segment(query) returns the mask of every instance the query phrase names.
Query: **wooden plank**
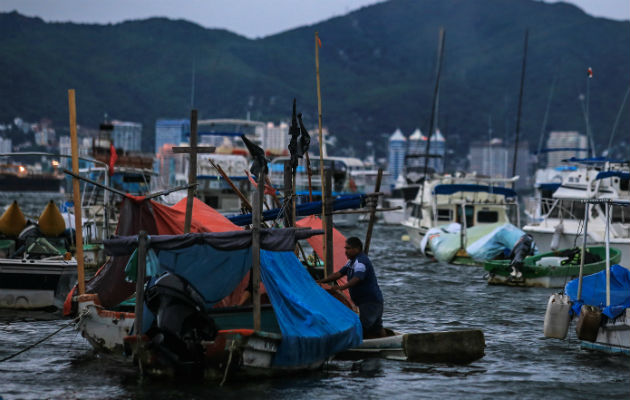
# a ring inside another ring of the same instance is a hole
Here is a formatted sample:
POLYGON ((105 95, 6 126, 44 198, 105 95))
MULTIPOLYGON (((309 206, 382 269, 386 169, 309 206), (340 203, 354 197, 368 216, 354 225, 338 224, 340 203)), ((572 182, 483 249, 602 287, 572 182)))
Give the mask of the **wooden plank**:
POLYGON ((259 290, 260 286, 260 234, 262 215, 262 206, 264 195, 264 171, 260 171, 258 179, 258 186, 255 193, 254 199, 252 219, 252 275, 253 319, 254 331, 260 331, 261 327, 261 313, 260 294, 259 290))
POLYGON ((329 214, 333 215, 352 214, 367 214, 373 212, 371 211, 378 212, 384 212, 398 210, 403 209, 403 207, 401 206, 395 206, 397 207, 380 208, 374 209, 376 210, 369 209, 347 210, 341 210, 333 211, 329 214))
MULTIPOLYGON (((198 146, 194 149, 192 149, 192 145, 191 147, 173 147, 172 150, 173 153, 186 153, 191 154, 196 152, 197 153, 213 153, 216 149, 216 147, 212 146, 198 146)), ((191 131, 191 135, 192 137, 192 133, 191 131)))
MULTIPOLYGON (((364 247, 364 252, 366 255, 369 253, 369 249, 370 245, 375 218, 377 205, 377 198, 375 197, 371 206, 370 217, 368 225, 364 247)), ((383 172, 382 168, 379 168, 377 178, 375 185, 375 193, 379 193, 381 185, 382 180, 383 172)))
POLYGON ((137 352, 141 342, 140 337, 142 334, 144 301, 144 284, 146 276, 146 263, 147 241, 147 235, 146 231, 140 231, 138 237, 137 260, 136 283, 136 294, 135 313, 134 332, 137 337, 136 342, 137 347, 136 350, 137 352))
MULTIPOLYGON (((73 195, 75 222, 75 256, 77 263, 77 277, 78 281, 79 295, 83 295, 85 291, 84 258, 83 251, 82 222, 82 206, 80 192, 80 183, 76 176, 73 180, 73 195)), ((75 89, 68 89, 69 115, 69 120, 71 139, 72 167, 74 174, 78 176, 79 172, 78 145, 76 118, 76 110, 75 89)))
MULTIPOLYGON (((197 154, 196 150, 197 144, 197 110, 193 109, 191 112, 190 127, 191 125, 190 140, 190 149, 191 151, 189 159, 189 169, 188 184, 193 186, 196 182, 197 168, 197 154)), ((189 233, 191 224, 192 213, 195 191, 195 186, 188 188, 184 229, 184 233, 189 233)))

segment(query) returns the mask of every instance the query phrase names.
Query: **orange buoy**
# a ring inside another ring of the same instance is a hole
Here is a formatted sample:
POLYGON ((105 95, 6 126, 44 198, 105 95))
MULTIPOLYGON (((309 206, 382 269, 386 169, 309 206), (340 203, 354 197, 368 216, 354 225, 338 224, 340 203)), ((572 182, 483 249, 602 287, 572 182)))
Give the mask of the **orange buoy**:
POLYGON ((41 214, 38 220, 38 225, 41 232, 46 236, 58 236, 63 233, 66 227, 62 216, 59 210, 53 201, 51 200, 41 214))
POLYGON ((25 218, 16 201, 14 201, 6 210, 0 218, 0 233, 10 237, 17 237, 24 228, 27 222, 25 218))

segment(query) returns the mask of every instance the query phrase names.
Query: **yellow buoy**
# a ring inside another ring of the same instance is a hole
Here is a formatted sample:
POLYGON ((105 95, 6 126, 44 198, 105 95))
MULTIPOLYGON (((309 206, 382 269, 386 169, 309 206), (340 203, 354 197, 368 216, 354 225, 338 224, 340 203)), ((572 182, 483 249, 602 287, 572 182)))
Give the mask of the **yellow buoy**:
POLYGON ((404 234, 403 236, 402 234, 401 240, 406 242, 409 241, 410 241, 410 236, 406 234, 404 234))
POLYGON ((62 216, 59 210, 53 201, 51 200, 46 207, 40 216, 38 220, 38 225, 41 232, 46 236, 58 236, 63 233, 66 227, 62 216))
POLYGON ((27 222, 25 218, 16 201, 14 201, 6 210, 0 218, 0 233, 10 237, 17 237, 24 228, 27 222))

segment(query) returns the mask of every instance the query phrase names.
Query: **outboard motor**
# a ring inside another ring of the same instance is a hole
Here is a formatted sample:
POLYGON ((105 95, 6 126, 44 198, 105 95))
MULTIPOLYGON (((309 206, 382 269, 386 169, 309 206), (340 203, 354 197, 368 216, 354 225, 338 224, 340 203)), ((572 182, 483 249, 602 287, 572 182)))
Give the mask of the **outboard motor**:
POLYGON ((146 291, 146 304, 156 317, 154 324, 147 333, 158 353, 163 357, 162 361, 173 366, 177 375, 191 377, 203 371, 203 358, 204 350, 200 341, 210 341, 215 338, 217 331, 214 321, 207 315, 204 298, 192 285, 183 278, 170 273, 165 273, 146 291))
POLYGON ((522 279, 522 271, 524 263, 524 259, 529 255, 533 254, 535 247, 534 241, 532 235, 526 234, 521 237, 512 250, 511 255, 511 259, 510 266, 512 267, 512 271, 511 275, 513 278, 522 279))

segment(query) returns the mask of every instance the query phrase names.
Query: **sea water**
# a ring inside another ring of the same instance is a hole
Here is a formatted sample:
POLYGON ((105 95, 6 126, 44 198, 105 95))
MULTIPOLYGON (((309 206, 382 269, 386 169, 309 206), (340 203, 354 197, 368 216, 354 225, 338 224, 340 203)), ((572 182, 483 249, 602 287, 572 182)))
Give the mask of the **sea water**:
MULTIPOLYGON (((579 349, 573 322, 566 341, 543 338, 543 324, 547 299, 557 289, 521 288, 487 285, 482 267, 456 266, 431 261, 421 257, 411 244, 399 239, 405 233, 401 228, 376 225, 370 253, 385 300, 384 323, 388 327, 405 332, 421 332, 471 328, 483 329, 487 346, 485 357, 468 365, 427 364, 375 359, 351 362, 331 362, 321 371, 295 377, 225 384, 222 388, 215 384, 196 384, 140 378, 131 363, 95 354, 89 344, 70 327, 30 350, 8 361, 0 363, 0 396, 4 399, 244 399, 270 398, 275 400, 364 398, 371 399, 486 399, 509 398, 527 399, 554 398, 563 399, 626 398, 630 397, 630 358, 579 349)), ((0 359, 8 356, 46 336, 69 322, 54 315, 5 311, 0 314, 0 359)), ((360 225, 353 229, 342 231, 345 235, 364 237, 366 225, 360 225)))

